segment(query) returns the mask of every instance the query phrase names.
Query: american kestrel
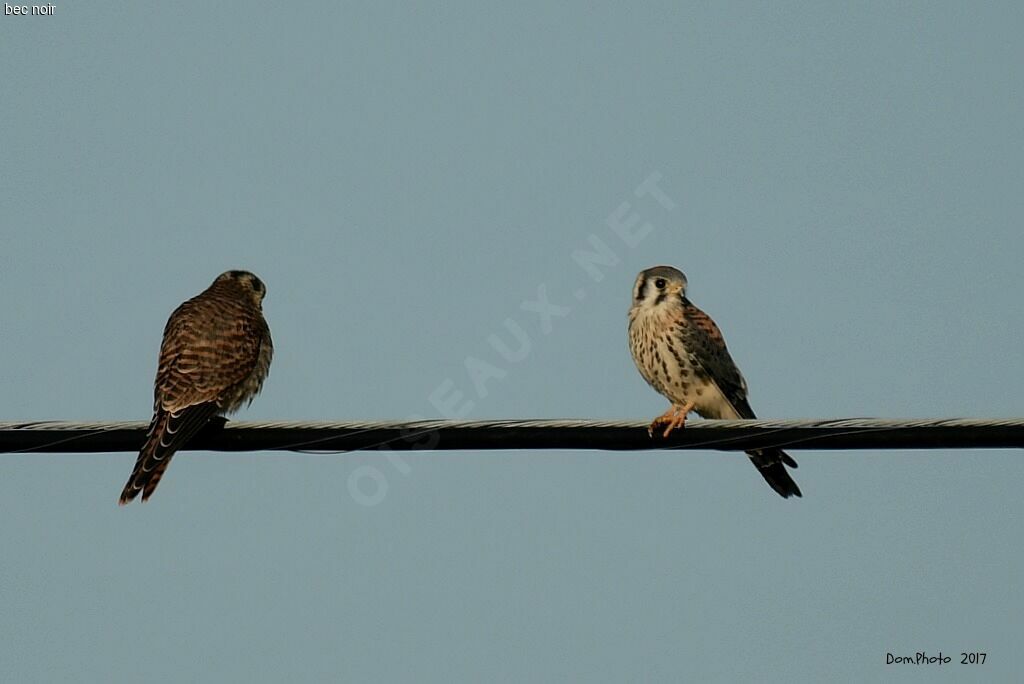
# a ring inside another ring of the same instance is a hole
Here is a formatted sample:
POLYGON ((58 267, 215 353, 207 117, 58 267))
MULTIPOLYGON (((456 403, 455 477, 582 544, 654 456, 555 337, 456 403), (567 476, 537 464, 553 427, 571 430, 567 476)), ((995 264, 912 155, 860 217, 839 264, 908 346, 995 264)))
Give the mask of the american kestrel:
MULTIPOLYGON (((658 266, 640 272, 635 282, 632 305, 629 312, 629 334, 632 356, 642 376, 655 389, 672 402, 672 407, 652 422, 649 430, 653 437, 655 429, 666 426, 661 437, 666 438, 675 429, 684 426, 687 414, 692 410, 707 419, 754 419, 755 415, 748 402, 746 382, 730 355, 721 332, 713 320, 686 297, 687 279, 681 271, 669 266, 658 266)), ((747 451, 749 458, 767 482, 782 497, 801 496, 800 490, 784 466, 796 468, 798 464, 778 447, 747 451)))
POLYGON ((144 502, 152 495, 175 453, 214 417, 235 411, 258 394, 268 373, 273 351, 269 328, 263 316, 261 304, 266 292, 265 284, 249 271, 233 270, 222 274, 203 292, 180 305, 171 315, 164 330, 154 391, 154 412, 145 443, 140 452, 133 471, 121 494, 119 504, 131 502, 141 491, 144 502))

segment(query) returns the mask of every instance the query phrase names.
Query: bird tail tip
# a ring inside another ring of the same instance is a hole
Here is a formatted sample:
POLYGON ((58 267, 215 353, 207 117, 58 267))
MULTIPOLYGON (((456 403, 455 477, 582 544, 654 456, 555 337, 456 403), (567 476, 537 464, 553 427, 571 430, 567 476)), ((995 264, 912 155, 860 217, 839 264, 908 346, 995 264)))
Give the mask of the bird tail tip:
POLYGON ((139 489, 133 485, 134 477, 134 473, 133 476, 126 484, 119 497, 118 504, 120 506, 125 506, 133 501, 137 496, 139 492, 139 489))
POLYGON ((780 449, 764 449, 756 451, 748 452, 748 454, 762 476, 775 492, 784 498, 795 497, 802 498, 802 493, 799 487, 786 470, 786 466, 794 468, 798 467, 796 463, 790 456, 780 449))

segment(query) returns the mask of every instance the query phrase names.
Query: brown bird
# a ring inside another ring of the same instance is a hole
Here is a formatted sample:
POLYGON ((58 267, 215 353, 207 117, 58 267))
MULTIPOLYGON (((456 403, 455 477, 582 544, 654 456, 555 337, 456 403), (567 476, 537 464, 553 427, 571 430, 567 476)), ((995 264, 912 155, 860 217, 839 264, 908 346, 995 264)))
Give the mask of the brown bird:
MULTIPOLYGON (((674 429, 683 427, 688 413, 694 410, 703 417, 713 419, 754 419, 755 415, 747 400, 747 383, 729 353, 719 328, 710 317, 692 303, 686 296, 687 280, 682 272, 670 266, 659 266, 642 271, 636 279, 629 316, 630 347, 636 366, 646 381, 656 390, 672 402, 672 407, 652 422, 649 430, 653 437, 655 429, 666 426, 661 437, 666 438, 674 429)), ((785 466, 797 468, 796 462, 780 448, 766 448, 746 452, 767 483, 782 497, 802 496, 800 489, 790 476, 785 466)))
POLYGON ((233 270, 221 274, 205 291, 183 303, 171 315, 164 329, 154 393, 154 414, 133 471, 121 494, 119 504, 131 502, 141 492, 143 501, 148 500, 155 490, 175 453, 213 418, 236 411, 258 394, 268 373, 273 351, 271 336, 260 306, 267 291, 262 281, 249 271, 233 270))

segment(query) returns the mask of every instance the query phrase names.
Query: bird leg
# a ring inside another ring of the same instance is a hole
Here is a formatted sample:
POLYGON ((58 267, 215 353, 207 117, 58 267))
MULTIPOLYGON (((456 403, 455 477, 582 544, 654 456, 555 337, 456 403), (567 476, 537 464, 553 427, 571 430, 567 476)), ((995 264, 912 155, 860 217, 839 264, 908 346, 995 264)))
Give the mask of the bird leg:
POLYGON ((663 424, 667 424, 667 426, 662 434, 662 438, 667 438, 674 429, 681 428, 685 426, 687 414, 694 408, 694 402, 688 402, 682 405, 674 404, 663 414, 654 419, 648 429, 649 436, 653 438, 654 430, 663 424))

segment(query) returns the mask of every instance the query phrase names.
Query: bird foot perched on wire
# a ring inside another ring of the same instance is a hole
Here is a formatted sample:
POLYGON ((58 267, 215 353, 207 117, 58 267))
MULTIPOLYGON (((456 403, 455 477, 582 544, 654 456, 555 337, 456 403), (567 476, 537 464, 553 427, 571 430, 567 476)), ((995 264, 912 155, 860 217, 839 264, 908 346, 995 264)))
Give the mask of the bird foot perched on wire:
POLYGON ((672 431, 685 426, 687 415, 692 408, 692 405, 673 405, 663 414, 654 419, 648 429, 649 436, 653 438, 655 430, 663 424, 668 424, 662 434, 662 438, 668 438, 672 431))

